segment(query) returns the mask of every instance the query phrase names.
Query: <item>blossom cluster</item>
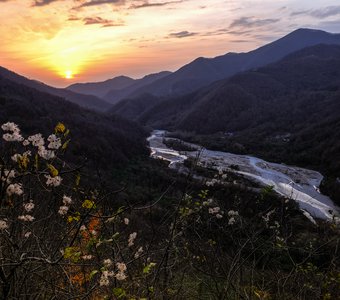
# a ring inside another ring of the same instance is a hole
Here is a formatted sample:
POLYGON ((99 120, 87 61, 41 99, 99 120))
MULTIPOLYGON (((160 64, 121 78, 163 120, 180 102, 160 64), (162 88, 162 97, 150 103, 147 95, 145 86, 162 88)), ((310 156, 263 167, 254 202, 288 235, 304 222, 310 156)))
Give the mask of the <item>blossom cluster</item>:
POLYGON ((228 223, 228 225, 234 225, 238 219, 239 218, 239 214, 238 211, 230 210, 227 214, 229 218, 228 223))
MULTIPOLYGON (((46 146, 45 142, 45 138, 39 133, 29 136, 25 140, 22 136, 18 125, 12 122, 7 122, 0 127, 4 131, 3 138, 4 140, 10 142, 20 142, 27 150, 22 153, 16 153, 11 156, 12 160, 18 164, 20 170, 26 170, 30 161, 30 157, 32 156, 32 150, 35 150, 39 157, 47 161, 49 161, 56 158, 56 151, 63 147, 62 140, 57 134, 58 133, 64 133, 66 127, 61 123, 56 126, 56 134, 49 135, 47 139, 48 143, 46 146), (26 148, 31 145, 31 151, 26 148)), ((56 174, 45 175, 46 179, 46 186, 58 187, 61 184, 62 178, 56 174)), ((1 176, 1 180, 9 183, 15 176, 14 171, 5 170, 4 174, 1 176)), ((14 186, 13 185, 8 187, 8 195, 22 195, 19 185, 14 186)))
POLYGON ((11 122, 7 122, 1 126, 2 130, 6 132, 7 133, 3 134, 3 138, 5 141, 12 142, 22 142, 24 139, 21 134, 18 125, 15 125, 17 124, 11 122))
POLYGON ((65 195, 63 197, 63 205, 59 207, 58 214, 62 216, 66 215, 72 202, 72 199, 69 197, 65 195))
POLYGON ((120 281, 125 280, 127 277, 125 273, 127 269, 127 267, 125 263, 121 262, 117 262, 116 265, 117 270, 116 274, 113 270, 109 271, 109 268, 112 267, 113 263, 110 259, 105 259, 103 262, 104 267, 104 271, 103 269, 101 275, 99 282, 100 286, 108 286, 110 283, 110 278, 114 277, 115 278, 120 281))
POLYGON ((19 216, 18 215, 18 220, 25 222, 33 222, 35 218, 30 214, 34 208, 35 206, 35 205, 32 199, 28 202, 23 204, 24 212, 24 214, 19 216))
MULTIPOLYGON (((208 209, 208 213, 215 216, 218 219, 222 219, 224 214, 224 213, 219 206, 214 206, 216 207, 209 207, 208 209)), ((203 206, 213 206, 214 204, 214 200, 210 198, 206 201, 203 201, 203 206)))
POLYGON ((130 234, 128 240, 128 246, 130 247, 134 245, 134 242, 137 236, 137 234, 138 233, 134 232, 130 234))

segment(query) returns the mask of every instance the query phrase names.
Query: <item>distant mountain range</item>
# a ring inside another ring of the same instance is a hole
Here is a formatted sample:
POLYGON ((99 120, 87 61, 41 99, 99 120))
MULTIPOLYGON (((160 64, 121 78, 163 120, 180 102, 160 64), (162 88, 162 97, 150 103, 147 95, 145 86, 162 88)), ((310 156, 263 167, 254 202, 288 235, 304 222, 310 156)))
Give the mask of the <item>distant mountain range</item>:
POLYGON ((84 107, 92 109, 99 111, 104 111, 108 109, 111 105, 106 101, 95 96, 89 95, 80 94, 66 89, 52 87, 38 81, 29 79, 23 76, 17 74, 7 69, 0 67, 0 76, 8 79, 16 83, 25 85, 25 86, 33 88, 39 91, 49 93, 49 94, 61 97, 69 101, 84 107))
POLYGON ((159 73, 147 75, 140 79, 133 79, 129 77, 123 76, 116 77, 102 82, 84 83, 78 83, 70 85, 67 89, 71 91, 83 94, 93 95, 105 99, 108 103, 114 104, 123 99, 142 87, 152 83, 171 74, 172 72, 164 71, 159 73))
POLYGON ((221 79, 225 79, 239 72, 260 67, 279 60, 293 52, 306 47, 321 44, 340 44, 340 34, 333 34, 318 30, 306 29, 299 29, 282 38, 248 53, 229 53, 213 58, 198 58, 173 73, 166 71, 149 75, 137 80, 124 76, 116 77, 102 82, 86 83, 77 83, 70 86, 65 89, 52 87, 40 82, 26 78, 8 70, 0 67, 0 75, 11 80, 50 94, 62 97, 67 100, 85 107, 101 111, 108 110, 112 105, 122 101, 126 102, 126 109, 121 103, 110 111, 124 114, 126 110, 132 118, 144 112, 154 104, 170 97, 176 97, 190 93, 221 79), (153 97, 159 97, 158 101, 153 97))
POLYGON ((159 97, 172 97, 187 94, 218 80, 227 78, 237 73, 247 70, 263 66, 281 59, 288 54, 306 47, 321 44, 340 44, 340 34, 332 34, 320 30, 306 29, 298 29, 278 40, 252 51, 245 53, 229 53, 213 58, 198 58, 173 73, 167 72, 162 72, 155 74, 148 75, 141 79, 135 80, 125 76, 121 76, 101 82, 87 83, 79 83, 71 85, 67 89, 78 93, 94 95, 114 104, 123 99, 132 99, 147 94, 159 97))
POLYGON ((269 160, 305 166, 319 170, 327 175, 326 185, 331 196, 340 203, 340 34, 332 34, 319 30, 299 29, 276 41, 248 53, 231 53, 211 59, 199 58, 173 73, 165 72, 150 75, 137 80, 122 76, 98 83, 76 84, 64 89, 58 89, 26 78, 0 67, 0 120, 24 120, 28 127, 34 124, 41 126, 65 120, 82 139, 82 148, 86 143, 86 138, 91 134, 91 147, 87 147, 84 152, 94 156, 105 165, 108 150, 118 154, 110 157, 110 161, 119 158, 126 160, 130 153, 142 153, 145 132, 135 124, 121 118, 126 118, 154 128, 174 130, 187 139, 210 148, 239 153, 252 153, 269 160), (103 114, 84 109, 63 100, 59 97, 86 107, 107 112, 103 114), (101 96, 113 103, 118 102, 113 106, 97 96, 101 96), (78 92, 96 94, 85 95, 78 92))
POLYGON ((155 100, 149 101, 150 95, 160 97, 159 102, 167 98, 175 98, 178 96, 195 91, 218 80, 228 78, 238 73, 243 71, 257 68, 279 60, 291 53, 310 46, 321 44, 335 44, 340 45, 340 34, 333 34, 318 30, 306 29, 299 29, 278 40, 252 51, 245 53, 229 53, 225 55, 210 59, 204 58, 199 58, 188 64, 177 71, 169 75, 139 89, 128 95, 127 99, 122 100, 125 104, 119 103, 111 109, 111 113, 118 113, 124 116, 127 111, 126 116, 133 119, 137 118, 148 109, 142 102, 154 104, 155 100), (133 116, 131 114, 131 107, 133 107, 135 112, 133 116), (138 107, 143 108, 138 111, 138 107))

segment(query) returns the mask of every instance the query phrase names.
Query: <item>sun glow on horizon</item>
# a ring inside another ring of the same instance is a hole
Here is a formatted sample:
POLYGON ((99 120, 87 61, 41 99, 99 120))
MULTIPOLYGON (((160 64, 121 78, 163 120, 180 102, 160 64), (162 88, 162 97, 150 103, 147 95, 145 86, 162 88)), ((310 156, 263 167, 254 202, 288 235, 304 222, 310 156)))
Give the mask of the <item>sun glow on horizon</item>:
POLYGON ((71 70, 66 70, 65 73, 65 78, 68 79, 73 79, 74 78, 73 73, 71 70))
POLYGON ((316 0, 314 11, 320 11, 319 15, 323 17, 322 22, 315 22, 316 13, 312 14, 306 9, 310 7, 310 1, 302 0, 299 5, 283 0, 278 1, 264 0, 238 1, 210 0, 208 6, 206 0, 167 1, 161 0, 138 1, 134 0, 101 1, 95 0, 50 0, 46 1, 20 0, 0 0, 0 7, 3 17, 0 26, 2 41, 0 49, 0 65, 18 73, 22 73, 31 78, 59 87, 68 85, 71 80, 81 82, 97 81, 122 75, 138 78, 148 74, 166 70, 173 71, 198 57, 213 57, 230 52, 245 52, 268 43, 299 27, 306 27, 314 22, 321 30, 337 31, 338 25, 335 13, 322 14, 323 8, 338 5, 337 0, 316 0), (250 1, 254 5, 246 5, 250 1))

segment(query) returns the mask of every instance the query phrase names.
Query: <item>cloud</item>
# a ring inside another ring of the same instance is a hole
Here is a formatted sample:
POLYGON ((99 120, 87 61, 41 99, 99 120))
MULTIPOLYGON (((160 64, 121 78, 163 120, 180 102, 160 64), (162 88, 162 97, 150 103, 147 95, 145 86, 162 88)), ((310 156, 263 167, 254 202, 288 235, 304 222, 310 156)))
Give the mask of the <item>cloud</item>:
POLYGON ((77 21, 82 19, 74 15, 70 15, 68 19, 68 21, 77 21))
POLYGON ((304 15, 309 13, 311 11, 309 10, 303 10, 301 11, 296 11, 291 13, 290 15, 293 16, 304 15))
POLYGON ((314 10, 309 13, 310 15, 316 18, 323 19, 332 16, 339 15, 340 13, 340 6, 329 6, 321 9, 315 10, 314 10))
POLYGON ((198 34, 197 33, 185 31, 180 31, 182 32, 171 33, 168 35, 169 37, 182 38, 193 36, 198 34))
POLYGON ((324 19, 333 16, 339 15, 340 13, 340 6, 326 6, 328 7, 320 8, 321 9, 308 10, 296 11, 291 13, 291 16, 306 15, 319 19, 324 19))
POLYGON ((276 23, 281 20, 279 19, 256 19, 252 17, 242 17, 240 18, 235 20, 230 24, 230 28, 234 28, 237 27, 242 28, 259 27, 267 25, 274 23, 276 23))
MULTIPOLYGON (((73 0, 76 2, 80 2, 82 3, 78 6, 80 7, 84 7, 100 5, 105 4, 117 4, 122 5, 120 4, 125 4, 125 0, 91 0, 87 1, 79 0, 73 0)), ((34 4, 33 2, 32 6, 44 6, 54 2, 61 1, 67 1, 65 0, 34 0, 34 4)), ((11 0, 0 0, 0 2, 4 2, 9 1, 11 0)))
POLYGON ((33 6, 44 6, 49 4, 53 2, 60 1, 58 0, 35 0, 33 4, 33 6))
POLYGON ((176 1, 159 2, 155 2, 151 3, 148 1, 144 1, 143 3, 139 4, 133 4, 128 8, 131 9, 137 9, 149 7, 155 7, 164 6, 172 4, 180 3, 186 1, 184 0, 178 0, 176 1))
POLYGON ((82 3, 79 7, 87 7, 100 5, 107 4, 114 4, 121 5, 125 4, 125 0, 93 0, 86 2, 82 3))
POLYGON ((81 19, 83 20, 85 25, 90 25, 99 24, 103 27, 120 26, 121 26, 125 25, 121 22, 115 22, 111 20, 106 19, 99 17, 88 17, 81 19))

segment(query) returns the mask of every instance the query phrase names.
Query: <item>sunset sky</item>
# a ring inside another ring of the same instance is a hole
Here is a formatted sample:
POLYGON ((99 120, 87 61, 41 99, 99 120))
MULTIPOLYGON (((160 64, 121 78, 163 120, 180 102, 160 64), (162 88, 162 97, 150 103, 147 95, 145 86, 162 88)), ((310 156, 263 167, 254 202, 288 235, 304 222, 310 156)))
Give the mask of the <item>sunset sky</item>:
POLYGON ((340 32, 340 6, 338 0, 301 0, 297 1, 263 0, 85 0, 0 0, 1 21, 0 26, 1 43, 0 50, 0 65, 25 76, 56 86, 65 86, 75 82, 98 81, 121 75, 125 75, 137 78, 147 74, 165 70, 174 70, 200 56, 211 57, 229 52, 248 51, 274 40, 300 27, 321 29, 332 32, 340 32))

